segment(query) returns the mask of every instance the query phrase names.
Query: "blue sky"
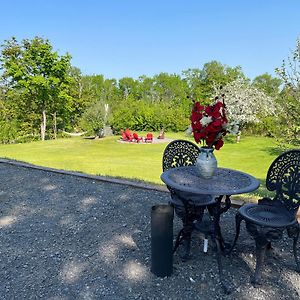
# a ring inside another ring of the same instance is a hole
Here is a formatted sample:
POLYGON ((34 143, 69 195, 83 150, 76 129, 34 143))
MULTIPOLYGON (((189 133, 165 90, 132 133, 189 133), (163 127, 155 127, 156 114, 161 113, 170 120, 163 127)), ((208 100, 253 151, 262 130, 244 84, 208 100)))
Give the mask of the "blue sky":
POLYGON ((190 68, 202 68, 204 63, 216 60, 231 67, 240 66, 246 75, 251 78, 266 73, 274 75, 274 69, 280 66, 283 59, 287 58, 296 45, 296 41, 300 36, 300 0, 294 0, 234 0, 196 0, 192 1, 162 0, 141 1, 129 0, 86 0, 82 1, 58 0, 25 0, 1 1, 0 36, 0 43, 14 36, 20 41, 25 38, 31 38, 38 36, 49 39, 55 50, 62 54, 69 52, 72 56, 72 64, 81 69, 83 74, 102 74, 107 78, 121 78, 126 76, 137 78, 141 75, 152 76, 161 72, 181 74, 183 70, 190 68))

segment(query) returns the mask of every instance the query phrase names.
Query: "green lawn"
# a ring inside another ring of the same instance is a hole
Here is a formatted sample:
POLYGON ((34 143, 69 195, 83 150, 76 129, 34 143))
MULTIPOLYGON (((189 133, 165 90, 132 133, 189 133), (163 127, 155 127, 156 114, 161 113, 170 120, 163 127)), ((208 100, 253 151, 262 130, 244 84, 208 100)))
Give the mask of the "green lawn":
MULTIPOLYGON (((160 179, 162 154, 167 144, 130 144, 117 142, 118 137, 109 137, 97 140, 90 140, 79 137, 75 138, 41 141, 24 144, 0 145, 0 157, 14 159, 31 163, 37 165, 68 170, 79 171, 90 174, 104 175, 143 180, 149 182, 162 184, 160 179)), ((215 152, 219 166, 240 170, 251 174, 259 179, 263 184, 267 170, 271 163, 278 154, 274 140, 262 137, 242 137, 241 141, 238 145, 233 141, 227 140, 221 150, 215 152)), ((166 137, 175 139, 180 138, 192 140, 192 138, 179 133, 177 134, 166 134, 166 137)), ((263 187, 255 193, 260 196, 266 192, 263 187)))

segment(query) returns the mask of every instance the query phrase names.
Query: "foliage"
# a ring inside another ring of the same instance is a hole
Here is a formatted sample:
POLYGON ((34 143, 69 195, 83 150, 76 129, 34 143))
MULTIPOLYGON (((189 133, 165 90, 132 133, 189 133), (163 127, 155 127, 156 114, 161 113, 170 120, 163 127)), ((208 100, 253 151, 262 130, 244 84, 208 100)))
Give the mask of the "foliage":
POLYGON ((284 60, 281 67, 276 69, 277 74, 280 76, 284 83, 284 88, 281 94, 281 100, 280 102, 283 116, 281 120, 283 124, 281 134, 279 137, 279 142, 284 143, 296 145, 300 145, 300 121, 299 117, 300 113, 300 71, 299 73, 300 65, 300 39, 298 39, 296 43, 296 48, 292 52, 290 57, 286 60, 284 60))
POLYGON ((181 107, 174 107, 167 103, 166 102, 148 103, 144 101, 135 101, 132 97, 128 97, 128 99, 122 101, 120 107, 112 112, 112 118, 110 119, 110 123, 116 133, 122 129, 129 128, 136 131, 159 131, 162 127, 166 130, 175 132, 186 129, 188 127, 189 121, 181 107))
POLYGON ((234 67, 234 68, 224 65, 217 61, 210 61, 212 62, 205 63, 202 69, 189 69, 182 72, 184 81, 186 81, 190 92, 189 96, 193 99, 204 99, 200 101, 204 104, 210 104, 208 103, 203 102, 204 101, 211 98, 214 93, 214 86, 223 86, 235 80, 247 80, 240 66, 234 67))
POLYGON ((280 92, 280 85, 282 84, 282 80, 281 79, 272 77, 270 74, 266 73, 253 78, 255 79, 252 81, 252 85, 256 88, 262 91, 267 95, 274 98, 278 96, 280 92))
POLYGON ((105 105, 103 102, 99 101, 91 106, 83 113, 80 124, 82 129, 86 131, 90 134, 94 134, 100 136, 102 135, 102 131, 105 124, 106 114, 105 109, 105 105))
MULTIPOLYGON (((282 107, 281 112, 288 116, 289 131, 297 136, 297 122, 287 112, 292 109, 297 110, 295 96, 288 92, 292 88, 285 86, 284 100, 278 99, 280 80, 267 74, 263 74, 254 79, 251 86, 249 79, 244 74, 240 66, 232 67, 213 61, 205 63, 201 69, 196 68, 183 71, 181 75, 162 72, 151 77, 142 75, 136 79, 125 77, 118 80, 114 79, 107 79, 102 75, 82 75, 80 70, 70 65, 71 56, 68 54, 61 56, 53 50, 50 41, 37 37, 31 40, 25 39, 19 42, 14 38, 3 43, 1 55, 1 67, 3 71, 0 81, 0 106, 6 114, 0 114, 0 122, 10 122, 13 127, 10 131, 6 125, 1 128, 2 141, 9 142, 27 141, 36 138, 39 133, 44 137, 55 138, 56 132, 86 130, 93 134, 101 128, 103 123, 103 113, 101 108, 97 107, 97 103, 107 103, 111 110, 111 116, 108 121, 116 132, 123 128, 129 128, 133 130, 158 131, 163 128, 169 131, 182 131, 188 127, 191 107, 191 100, 198 99, 205 105, 209 104, 208 100, 215 96, 215 87, 223 86, 230 90, 226 96, 226 103, 229 109, 236 110, 229 112, 229 117, 240 120, 247 130, 263 134, 272 130, 272 135, 280 135, 276 123, 260 105, 260 99, 265 98, 263 103, 270 103, 270 97, 277 100, 278 105, 282 107), (232 89, 236 82, 243 82, 243 86, 236 90, 232 89), (264 92, 267 97, 256 95, 264 92), (232 99, 234 106, 229 103, 232 99)), ((275 117, 281 118, 279 109, 275 117)), ((270 108, 275 106, 271 103, 270 108)))
MULTIPOLYGON (((225 86, 222 90, 225 95, 225 101, 226 109, 228 116, 229 120, 233 120, 240 123, 240 128, 249 123, 256 123, 261 121, 265 117, 270 115, 274 115, 276 110, 275 105, 275 101, 269 96, 268 96, 262 91, 258 89, 246 82, 241 80, 237 80, 232 82, 225 86)), ((217 93, 220 91, 216 91, 217 93)))
POLYGON ((270 137, 275 137, 279 135, 280 133, 280 126, 278 126, 278 116, 268 116, 263 118, 260 122, 250 123, 245 124, 243 128, 243 133, 249 135, 254 135, 270 137))
POLYGON ((20 119, 27 120, 25 112, 37 114, 42 117, 41 128, 41 137, 44 138, 46 126, 46 115, 57 113, 63 118, 65 123, 68 123, 69 113, 71 110, 71 98, 69 95, 68 87, 70 82, 70 78, 68 74, 70 67, 70 62, 71 56, 67 54, 64 56, 59 56, 57 52, 54 52, 49 41, 38 37, 31 40, 25 39, 19 43, 14 37, 9 40, 6 40, 2 46, 1 61, 1 68, 3 71, 2 79, 5 80, 7 89, 6 94, 10 92, 18 96, 14 98, 20 102, 17 104, 20 119))
POLYGON ((16 140, 18 136, 18 124, 16 120, 12 121, 13 122, 8 122, 4 120, 0 120, 0 143, 6 144, 16 140))

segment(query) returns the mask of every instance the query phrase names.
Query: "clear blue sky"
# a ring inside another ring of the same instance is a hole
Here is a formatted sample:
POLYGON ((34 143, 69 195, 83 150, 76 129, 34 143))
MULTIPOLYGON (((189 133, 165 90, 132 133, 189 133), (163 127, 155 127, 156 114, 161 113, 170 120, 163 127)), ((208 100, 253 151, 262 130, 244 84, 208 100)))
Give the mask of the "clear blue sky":
POLYGON ((274 75, 274 69, 280 66, 283 60, 289 56, 291 50, 295 49, 296 41, 300 36, 300 0, 294 0, 195 0, 191 1, 163 0, 97 0, 47 0, 17 0, 13 1, 1 1, 0 34, 0 43, 14 36, 20 41, 25 38, 31 38, 38 36, 49 39, 55 50, 62 54, 69 52, 72 56, 72 64, 81 69, 83 74, 102 74, 107 78, 119 78, 127 76, 135 78, 141 75, 152 76, 161 72, 181 74, 181 71, 191 68, 202 68, 204 63, 215 60, 232 67, 240 65, 247 76, 253 78, 266 72, 274 75))

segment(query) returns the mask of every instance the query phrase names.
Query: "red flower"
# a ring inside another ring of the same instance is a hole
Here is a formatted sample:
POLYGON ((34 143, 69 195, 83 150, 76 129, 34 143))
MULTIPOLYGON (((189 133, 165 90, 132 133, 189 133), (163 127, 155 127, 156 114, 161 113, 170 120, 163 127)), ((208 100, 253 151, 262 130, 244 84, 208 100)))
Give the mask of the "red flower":
POLYGON ((198 131, 202 129, 202 124, 198 121, 193 123, 192 124, 192 129, 196 131, 198 131))
POLYGON ((207 146, 212 147, 214 146, 217 151, 223 146, 223 142, 222 137, 226 135, 227 132, 225 128, 228 121, 225 114, 225 107, 224 102, 218 101, 212 105, 203 106, 198 102, 194 103, 191 115, 191 125, 193 133, 194 138, 197 143, 201 143, 201 140, 206 143, 207 146))
POLYGON ((215 147, 215 149, 218 150, 222 147, 224 143, 222 139, 220 139, 216 142, 215 147))
POLYGON ((196 131, 194 131, 193 134, 195 141, 198 143, 201 141, 202 137, 200 132, 196 131))
POLYGON ((203 115, 201 114, 203 113, 196 112, 192 112, 191 119, 192 122, 195 122, 201 119, 203 115))
POLYGON ((204 106, 200 105, 199 101, 198 103, 197 101, 194 106, 194 110, 200 112, 198 111, 203 111, 204 110, 204 106))
POLYGON ((214 141, 216 138, 216 134, 214 133, 209 133, 206 138, 205 141, 206 139, 206 144, 208 145, 212 145, 214 141))

